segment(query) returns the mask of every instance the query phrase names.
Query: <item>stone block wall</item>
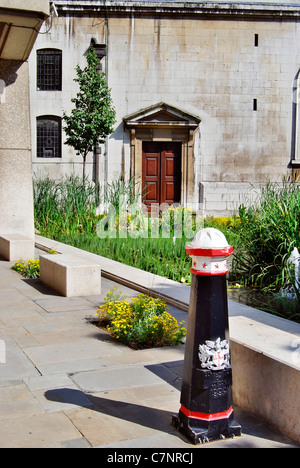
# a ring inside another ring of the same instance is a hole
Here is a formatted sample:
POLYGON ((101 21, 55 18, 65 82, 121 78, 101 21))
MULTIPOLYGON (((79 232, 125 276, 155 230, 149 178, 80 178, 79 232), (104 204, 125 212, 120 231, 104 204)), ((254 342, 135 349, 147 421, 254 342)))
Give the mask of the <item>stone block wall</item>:
MULTIPOLYGON (((206 214, 223 214, 231 212, 239 202, 242 193, 249 191, 250 184, 259 185, 271 180, 279 181, 291 174, 290 161, 295 158, 293 146, 293 133, 295 125, 293 111, 293 83, 300 67, 300 57, 298 46, 300 33, 298 21, 280 21, 276 16, 263 20, 247 19, 234 15, 224 18, 169 14, 143 16, 135 13, 107 14, 107 24, 103 14, 83 11, 78 15, 61 13, 58 18, 54 18, 49 33, 39 37, 35 48, 56 47, 63 50, 63 91, 59 93, 37 92, 35 85, 35 53, 30 58, 33 156, 34 171, 41 174, 80 173, 81 160, 68 147, 64 147, 62 160, 37 160, 35 151, 36 131, 36 116, 45 114, 62 115, 63 110, 71 111, 70 101, 78 89, 73 81, 76 64, 85 65, 84 54, 93 38, 98 43, 108 42, 108 56, 103 61, 117 114, 116 129, 100 155, 99 178, 104 184, 120 175, 121 169, 130 174, 132 158, 129 133, 124 126, 123 120, 125 116, 162 101, 199 117, 201 122, 193 140, 194 192, 188 201, 197 204, 199 200, 199 183, 204 187, 203 207, 206 214)), ((93 155, 89 157, 89 172, 92 177, 94 164, 93 155)))

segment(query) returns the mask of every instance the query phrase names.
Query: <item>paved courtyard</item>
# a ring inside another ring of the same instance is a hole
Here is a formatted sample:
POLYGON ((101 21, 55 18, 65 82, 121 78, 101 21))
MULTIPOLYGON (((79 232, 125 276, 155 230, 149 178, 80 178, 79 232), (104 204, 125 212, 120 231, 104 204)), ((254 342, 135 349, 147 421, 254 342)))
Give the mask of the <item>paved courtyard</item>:
MULTIPOLYGON (((101 304, 107 291, 117 284, 103 277, 101 296, 74 298, 65 298, 42 286, 39 280, 26 280, 10 269, 10 264, 0 260, 0 341, 5 344, 6 363, 0 363, 0 448, 7 448, 138 448, 160 448, 185 450, 207 448, 256 447, 290 448, 299 446, 258 419, 235 406, 235 419, 242 425, 242 437, 194 447, 171 426, 172 415, 178 413, 180 402, 180 394, 184 352, 184 345, 178 347, 135 351, 115 342, 95 324, 97 306, 101 304)), ((178 320, 187 319, 186 312, 170 306, 170 311, 178 320)), ((120 286, 129 296, 136 296, 136 291, 120 286)))

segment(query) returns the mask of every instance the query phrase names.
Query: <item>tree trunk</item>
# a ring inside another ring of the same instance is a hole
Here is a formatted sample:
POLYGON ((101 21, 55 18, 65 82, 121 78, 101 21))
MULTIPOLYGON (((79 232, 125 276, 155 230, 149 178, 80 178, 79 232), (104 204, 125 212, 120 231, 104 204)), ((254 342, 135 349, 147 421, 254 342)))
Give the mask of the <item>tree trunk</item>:
POLYGON ((87 154, 84 154, 83 157, 83 180, 85 180, 86 176, 86 164, 87 154))

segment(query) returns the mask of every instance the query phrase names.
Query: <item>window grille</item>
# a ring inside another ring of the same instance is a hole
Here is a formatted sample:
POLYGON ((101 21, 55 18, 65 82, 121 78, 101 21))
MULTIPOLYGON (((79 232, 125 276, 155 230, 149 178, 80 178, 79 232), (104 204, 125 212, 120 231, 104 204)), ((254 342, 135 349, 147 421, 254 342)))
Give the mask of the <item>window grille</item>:
POLYGON ((55 49, 43 49, 38 51, 37 52, 37 89, 40 91, 62 91, 62 51, 55 49))
POLYGON ((37 158, 62 158, 61 141, 61 117, 43 116, 45 117, 38 117, 37 122, 37 158))

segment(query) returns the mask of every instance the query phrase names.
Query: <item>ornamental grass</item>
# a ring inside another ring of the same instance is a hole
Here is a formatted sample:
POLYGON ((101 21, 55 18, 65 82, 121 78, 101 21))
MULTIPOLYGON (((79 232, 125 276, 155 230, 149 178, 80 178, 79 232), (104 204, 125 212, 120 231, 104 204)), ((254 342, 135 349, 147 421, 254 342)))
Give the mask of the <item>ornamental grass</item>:
POLYGON ((241 279, 244 285, 260 289, 260 290, 277 292, 291 281, 287 269, 287 261, 294 248, 300 246, 300 190, 299 183, 285 180, 281 183, 269 183, 258 192, 256 201, 247 206, 241 205, 239 209, 239 221, 240 225, 239 236, 239 247, 234 255, 233 270, 241 279))
POLYGON ((182 344, 186 333, 186 329, 183 322, 178 323, 172 315, 167 312, 167 306, 165 302, 158 298, 153 298, 145 294, 141 294, 129 301, 127 296, 123 295, 117 288, 113 288, 108 293, 105 299, 105 303, 99 307, 97 313, 99 321, 99 326, 106 328, 112 337, 134 349, 141 349, 168 346, 174 346, 182 344))

